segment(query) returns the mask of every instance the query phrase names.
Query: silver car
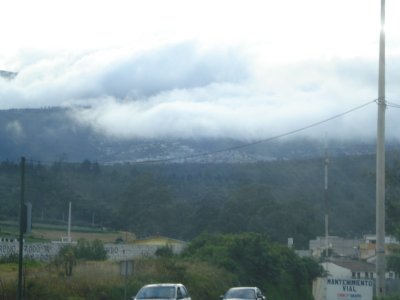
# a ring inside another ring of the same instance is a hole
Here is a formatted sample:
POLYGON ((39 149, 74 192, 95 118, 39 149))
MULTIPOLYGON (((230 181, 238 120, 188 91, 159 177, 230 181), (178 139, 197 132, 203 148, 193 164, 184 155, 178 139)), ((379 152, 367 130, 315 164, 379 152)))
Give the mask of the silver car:
POLYGON ((255 300, 266 300, 266 298, 262 293, 260 289, 256 287, 233 287, 228 290, 224 295, 220 296, 220 300, 246 300, 250 299, 255 300))
POLYGON ((160 284, 151 284, 143 286, 139 291, 136 296, 131 299, 138 300, 149 300, 158 299, 167 300, 167 299, 191 300, 191 299, 185 286, 179 283, 164 283, 160 284))

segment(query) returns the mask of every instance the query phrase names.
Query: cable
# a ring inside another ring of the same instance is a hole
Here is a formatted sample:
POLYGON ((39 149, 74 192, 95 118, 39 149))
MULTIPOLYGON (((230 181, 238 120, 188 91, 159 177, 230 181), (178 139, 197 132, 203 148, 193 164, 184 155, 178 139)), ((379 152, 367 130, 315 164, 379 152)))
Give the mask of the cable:
MULTIPOLYGON (((279 139, 320 125, 356 111, 361 109, 373 103, 377 103, 377 99, 374 99, 363 104, 328 118, 308 125, 291 131, 253 142, 247 143, 240 145, 232 147, 225 148, 214 151, 206 152, 199 153, 185 156, 161 159, 154 160, 136 161, 130 162, 130 164, 142 164, 161 163, 175 161, 183 160, 187 160, 204 156, 210 156, 216 154, 245 148, 279 139)), ((41 164, 43 163, 48 164, 61 163, 64 161, 43 161, 32 159, 27 159, 28 162, 41 164)))
MULTIPOLYGON (((400 104, 399 104, 392 102, 384 100, 383 103, 388 107, 400 108, 400 104)), ((379 103, 379 99, 376 99, 375 101, 378 105, 379 103)))
POLYGON ((284 137, 306 130, 338 118, 353 112, 371 104, 376 102, 378 100, 374 99, 374 100, 368 102, 351 109, 342 113, 335 115, 331 117, 294 130, 281 134, 264 139, 249 143, 244 144, 237 146, 231 147, 209 152, 205 152, 186 156, 173 158, 154 160, 141 161, 133 162, 133 164, 158 163, 173 161, 190 159, 199 157, 212 155, 224 152, 232 151, 244 148, 271 141, 284 137))
POLYGON ((387 101, 386 104, 387 102, 387 106, 396 108, 400 108, 400 104, 399 104, 392 102, 387 101))

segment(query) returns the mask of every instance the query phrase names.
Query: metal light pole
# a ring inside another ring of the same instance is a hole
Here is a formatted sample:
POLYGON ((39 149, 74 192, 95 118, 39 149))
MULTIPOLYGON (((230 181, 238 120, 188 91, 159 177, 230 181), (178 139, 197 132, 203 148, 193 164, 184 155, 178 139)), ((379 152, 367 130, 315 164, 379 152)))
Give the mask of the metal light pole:
POLYGON ((385 34, 384 30, 385 18, 385 0, 381 0, 381 28, 380 35, 379 58, 379 73, 378 96, 378 107, 377 130, 377 144, 376 167, 376 271, 377 275, 376 282, 376 297, 379 298, 385 296, 385 250, 384 246, 385 238, 385 111, 386 107, 385 92, 385 34))

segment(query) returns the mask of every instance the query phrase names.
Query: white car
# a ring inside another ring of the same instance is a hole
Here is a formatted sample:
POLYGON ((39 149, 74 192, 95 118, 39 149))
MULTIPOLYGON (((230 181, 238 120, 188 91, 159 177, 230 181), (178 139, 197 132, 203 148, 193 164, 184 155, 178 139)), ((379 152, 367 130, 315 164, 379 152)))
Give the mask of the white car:
POLYGON ((220 296, 220 300, 250 300, 248 299, 255 300, 266 300, 266 298, 262 293, 260 289, 256 287, 233 287, 228 290, 224 295, 220 296))
POLYGON ((177 299, 182 300, 191 300, 191 299, 185 286, 179 283, 163 283, 159 284, 151 284, 143 286, 139 291, 136 296, 131 299, 138 300, 156 300, 154 299, 160 300, 160 299, 164 300, 168 300, 172 299, 177 300, 177 299))

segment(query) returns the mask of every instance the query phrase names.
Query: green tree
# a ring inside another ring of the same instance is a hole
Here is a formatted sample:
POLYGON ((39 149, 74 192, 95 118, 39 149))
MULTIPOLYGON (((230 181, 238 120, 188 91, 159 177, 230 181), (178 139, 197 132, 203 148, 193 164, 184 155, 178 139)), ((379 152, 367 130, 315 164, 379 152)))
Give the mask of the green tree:
POLYGON ((156 256, 159 257, 173 257, 174 255, 172 247, 170 245, 166 245, 166 246, 158 248, 155 253, 156 256))
POLYGON ((311 290, 311 281, 322 274, 322 270, 316 261, 310 260, 303 260, 299 257, 290 249, 285 246, 279 245, 270 241, 265 235, 253 233, 243 233, 241 234, 215 235, 203 234, 192 241, 182 254, 185 258, 205 261, 209 263, 223 268, 232 273, 236 274, 241 285, 255 285, 264 290, 269 292, 270 298, 279 299, 312 299, 311 290))
POLYGON ((62 266, 64 270, 64 272, 67 277, 71 277, 72 275, 73 268, 76 264, 76 258, 74 248, 72 245, 66 245, 60 249, 59 253, 55 260, 55 262, 56 266, 60 267, 62 266))
POLYGON ((391 254, 388 256, 387 261, 387 269, 395 272, 398 274, 400 274, 400 247, 396 245, 390 245, 390 249, 389 249, 391 254))
POLYGON ((386 173, 387 183, 387 196, 386 213, 387 217, 386 220, 386 224, 387 232, 393 235, 398 239, 400 239, 400 220, 398 216, 400 215, 400 159, 396 158, 390 165, 387 169, 387 175, 386 173))
POLYGON ((180 224, 179 213, 176 212, 172 203, 172 199, 170 191, 164 183, 153 176, 149 174, 144 174, 136 177, 132 180, 130 185, 123 195, 122 203, 118 210, 119 220, 119 227, 126 229, 130 229, 141 236, 161 234, 169 234, 174 224, 180 224))
POLYGON ((103 242, 97 239, 90 242, 83 239, 79 239, 77 244, 74 248, 75 254, 77 259, 92 260, 105 260, 107 257, 107 253, 104 247, 104 246, 103 242))

